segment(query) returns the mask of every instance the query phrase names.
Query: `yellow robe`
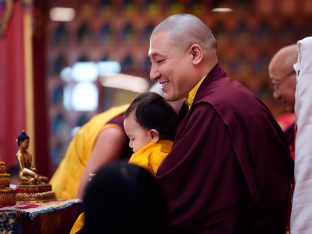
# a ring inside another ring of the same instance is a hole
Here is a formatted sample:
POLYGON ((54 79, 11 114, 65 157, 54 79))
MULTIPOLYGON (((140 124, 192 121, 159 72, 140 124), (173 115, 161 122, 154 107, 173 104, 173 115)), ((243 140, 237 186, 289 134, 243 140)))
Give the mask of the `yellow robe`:
POLYGON ((117 125, 111 124, 105 124, 115 117, 123 113, 127 109, 129 105, 125 105, 121 106, 112 108, 107 111, 100 114, 96 115, 88 122, 83 126, 72 140, 68 148, 65 156, 51 179, 52 188, 55 193, 58 199, 69 199, 76 198, 81 176, 93 149, 94 144, 100 132, 105 129, 109 127, 117 127, 117 125))
POLYGON ((129 160, 129 163, 132 163, 147 169, 148 170, 154 175, 156 175, 156 173, 159 167, 163 161, 171 151, 172 150, 173 142, 169 140, 161 140, 156 143, 152 142, 151 142, 143 147, 135 153, 133 154, 129 160))

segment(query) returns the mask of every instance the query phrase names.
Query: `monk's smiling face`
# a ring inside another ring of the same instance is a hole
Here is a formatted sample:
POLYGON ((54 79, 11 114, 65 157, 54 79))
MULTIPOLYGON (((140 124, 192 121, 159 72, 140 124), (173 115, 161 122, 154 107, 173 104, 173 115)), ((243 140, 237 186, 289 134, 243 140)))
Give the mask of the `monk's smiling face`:
POLYGON ((149 55, 151 63, 150 78, 155 81, 157 80, 162 86, 162 89, 164 93, 164 98, 169 101, 174 101, 185 98, 190 90, 196 85, 197 81, 193 81, 195 80, 190 77, 194 77, 194 72, 193 57, 189 49, 184 49, 180 47, 176 46, 171 38, 170 32, 166 31, 166 32, 157 33, 152 35, 150 41, 149 55))

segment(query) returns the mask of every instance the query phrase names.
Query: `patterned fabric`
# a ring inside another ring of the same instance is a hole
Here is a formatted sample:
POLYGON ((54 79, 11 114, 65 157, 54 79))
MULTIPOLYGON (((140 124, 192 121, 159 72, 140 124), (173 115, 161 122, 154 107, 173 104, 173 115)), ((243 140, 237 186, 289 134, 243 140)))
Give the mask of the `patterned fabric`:
POLYGON ((0 233, 17 233, 17 226, 19 218, 24 218, 27 220, 32 222, 38 215, 42 214, 55 212, 64 210, 76 204, 80 204, 82 200, 76 199, 71 200, 56 201, 46 202, 27 202, 29 201, 21 202, 17 202, 16 206, 12 206, 0 208, 0 233))
POLYGON ((12 211, 7 211, 9 212, 0 212, 0 233, 5 233, 3 234, 10 233, 15 233, 16 226, 17 222, 16 219, 17 215, 16 212, 12 211))

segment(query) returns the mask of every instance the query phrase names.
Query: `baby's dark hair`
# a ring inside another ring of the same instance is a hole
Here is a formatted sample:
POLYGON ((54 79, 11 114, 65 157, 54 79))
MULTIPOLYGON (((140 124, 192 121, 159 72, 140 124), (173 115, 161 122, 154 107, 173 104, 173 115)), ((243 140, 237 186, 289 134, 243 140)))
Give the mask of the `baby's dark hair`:
POLYGON ((27 132, 23 131, 22 132, 17 138, 17 142, 18 146, 25 140, 30 138, 29 137, 26 133, 27 132))
POLYGON ((147 92, 140 95, 133 101, 125 112, 124 117, 126 118, 133 112, 135 112, 135 119, 138 124, 144 128, 149 130, 152 129, 156 129, 159 133, 160 139, 174 140, 175 135, 178 124, 178 119, 177 115, 172 107, 167 102, 163 97, 156 93, 152 92, 147 92))

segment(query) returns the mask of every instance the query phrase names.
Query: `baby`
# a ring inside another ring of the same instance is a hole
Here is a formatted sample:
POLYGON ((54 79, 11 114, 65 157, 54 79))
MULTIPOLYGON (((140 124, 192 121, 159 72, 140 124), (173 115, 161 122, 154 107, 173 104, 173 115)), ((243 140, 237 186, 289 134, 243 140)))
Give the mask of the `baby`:
MULTIPOLYGON (((150 92, 139 95, 130 105, 124 115, 124 128, 126 133, 130 140, 129 145, 134 152, 130 158, 129 163, 135 164, 147 169, 153 175, 155 175, 161 163, 172 150, 173 142, 178 124, 178 118, 176 113, 169 103, 168 104, 162 96, 154 92, 150 92)), ((78 218, 71 230, 70 234, 78 233, 84 225, 84 212, 78 218)), ((171 104, 178 108, 182 102, 175 102, 171 104)), ((89 181, 93 176, 97 176, 94 174, 89 174, 89 181)))
POLYGON ((165 99, 158 94, 153 92, 149 92, 139 95, 130 105, 124 115, 124 128, 126 133, 130 140, 129 145, 132 149, 134 153, 130 158, 129 163, 133 163, 145 168, 155 175, 160 165, 166 157, 172 151, 173 142, 178 124, 178 118, 176 113, 172 107, 165 100, 165 99))

